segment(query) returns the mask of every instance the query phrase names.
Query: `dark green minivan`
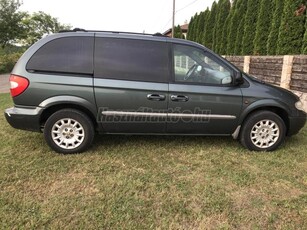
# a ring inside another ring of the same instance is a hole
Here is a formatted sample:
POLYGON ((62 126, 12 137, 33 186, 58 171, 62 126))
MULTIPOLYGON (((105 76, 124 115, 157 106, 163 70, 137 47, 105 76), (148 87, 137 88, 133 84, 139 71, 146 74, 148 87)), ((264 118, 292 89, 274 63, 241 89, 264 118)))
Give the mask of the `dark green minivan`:
POLYGON ((151 35, 117 32, 88 31, 76 29, 48 36, 39 41, 27 50, 16 64, 10 76, 11 92, 15 106, 5 110, 6 120, 15 128, 43 132, 47 143, 54 151, 62 153, 73 153, 85 151, 91 144, 95 133, 108 134, 221 135, 232 135, 234 139, 239 139, 244 146, 251 150, 260 151, 272 151, 279 147, 287 136, 295 135, 305 124, 306 116, 298 97, 286 90, 265 83, 244 73, 221 57, 199 44, 184 40, 165 37, 158 34, 151 35))

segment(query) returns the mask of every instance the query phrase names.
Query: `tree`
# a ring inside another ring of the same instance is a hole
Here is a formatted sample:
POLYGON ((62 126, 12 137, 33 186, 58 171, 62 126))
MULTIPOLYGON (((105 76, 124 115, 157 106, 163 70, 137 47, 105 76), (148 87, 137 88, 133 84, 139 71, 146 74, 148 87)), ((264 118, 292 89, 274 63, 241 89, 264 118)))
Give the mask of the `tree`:
POLYGON ((251 55, 253 52, 254 47, 254 43, 253 43, 256 31, 255 28, 257 24, 258 15, 258 11, 260 3, 260 0, 248 0, 247 5, 247 9, 245 17, 244 29, 243 31, 242 50, 242 55, 251 55))
POLYGON ((305 18, 306 6, 303 4, 307 1, 303 0, 285 0, 281 22, 279 30, 279 34, 277 46, 277 52, 279 55, 294 54, 298 54, 301 52, 302 46, 303 37, 305 32, 305 18))
POLYGON ((233 4, 233 8, 232 11, 233 11, 229 24, 229 30, 227 40, 227 54, 229 55, 233 55, 235 50, 235 44, 238 28, 239 23, 240 25, 241 16, 239 13, 239 8, 243 1, 247 1, 245 0, 235 0, 233 4))
POLYGON ((193 18, 193 20, 192 25, 189 25, 189 40, 194 41, 196 41, 197 30, 197 26, 198 18, 199 18, 197 13, 196 13, 193 18))
POLYGON ((225 55, 229 53, 227 53, 228 40, 228 36, 230 32, 230 23, 233 13, 233 9, 231 8, 224 24, 223 29, 222 37, 220 47, 220 52, 218 53, 223 54, 225 55))
POLYGON ((177 25, 174 29, 174 36, 175 38, 179 38, 184 39, 185 38, 182 32, 180 25, 177 25))
POLYGON ((22 35, 24 30, 22 25, 21 23, 23 16, 24 18, 24 14, 23 12, 19 12, 17 11, 19 8, 21 4, 18 0, 0 0, 0 44, 3 48, 8 44, 15 41, 17 39, 22 35))
POLYGON ((241 4, 238 9, 238 13, 240 16, 239 24, 237 30, 236 36, 234 49, 234 53, 235 55, 239 55, 242 54, 242 46, 243 36, 242 31, 244 31, 245 16, 247 8, 247 1, 245 0, 246 1, 242 1, 241 4))
POLYGON ((196 40, 198 43, 202 43, 203 39, 204 31, 204 24, 206 19, 205 18, 205 12, 201 12, 199 15, 198 28, 197 32, 197 36, 196 40))
POLYGON ((204 21, 203 25, 204 25, 202 36, 201 45, 202 43, 205 47, 206 45, 206 36, 208 25, 208 21, 210 16, 210 12, 209 8, 207 8, 204 13, 203 19, 204 21))
POLYGON ((58 19, 53 17, 50 15, 40 11, 36 13, 34 13, 31 15, 27 14, 22 21, 22 23, 25 29, 26 33, 21 40, 21 42, 25 45, 31 45, 41 38, 45 35, 47 34, 59 32, 61 30, 65 30, 70 29, 70 25, 61 24, 58 20, 58 19))
POLYGON ((283 12, 284 0, 275 0, 275 8, 273 17, 272 21, 272 25, 268 39, 267 44, 267 54, 271 55, 275 55, 276 54, 277 44, 278 37, 281 20, 281 17, 283 12))
POLYGON ((272 21, 272 12, 274 12, 273 7, 272 0, 261 0, 260 7, 260 9, 257 22, 255 39, 254 40, 254 48, 253 53, 257 55, 266 55, 267 53, 267 43, 272 21))
POLYGON ((216 22, 215 31, 215 39, 214 49, 217 53, 222 54, 224 54, 225 50, 224 52, 223 46, 225 46, 226 39, 225 34, 226 36, 225 30, 227 30, 227 27, 224 27, 224 23, 225 24, 230 11, 231 5, 229 0, 220 0, 218 3, 218 10, 216 22))
POLYGON ((192 16, 189 23, 188 28, 187 36, 187 40, 192 40, 191 37, 192 39, 192 35, 194 20, 194 16, 192 16))
POLYGON ((214 40, 213 39, 214 28, 216 16, 217 7, 217 3, 214 1, 211 8, 211 12, 210 10, 207 17, 207 20, 205 25, 204 44, 210 49, 214 48, 213 47, 214 40))

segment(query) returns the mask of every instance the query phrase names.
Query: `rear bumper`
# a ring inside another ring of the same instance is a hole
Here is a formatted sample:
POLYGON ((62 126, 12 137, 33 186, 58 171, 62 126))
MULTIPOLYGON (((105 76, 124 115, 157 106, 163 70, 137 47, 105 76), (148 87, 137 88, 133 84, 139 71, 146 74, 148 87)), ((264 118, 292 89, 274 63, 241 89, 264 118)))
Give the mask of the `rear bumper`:
POLYGON ((304 126, 306 122, 306 114, 302 112, 299 117, 289 117, 289 129, 287 135, 287 136, 291 136, 297 134, 304 126))
POLYGON ((40 122, 40 116, 43 110, 43 109, 38 107, 30 108, 23 108, 13 107, 5 110, 5 117, 7 121, 13 128, 32 131, 40 132, 41 131, 40 122))

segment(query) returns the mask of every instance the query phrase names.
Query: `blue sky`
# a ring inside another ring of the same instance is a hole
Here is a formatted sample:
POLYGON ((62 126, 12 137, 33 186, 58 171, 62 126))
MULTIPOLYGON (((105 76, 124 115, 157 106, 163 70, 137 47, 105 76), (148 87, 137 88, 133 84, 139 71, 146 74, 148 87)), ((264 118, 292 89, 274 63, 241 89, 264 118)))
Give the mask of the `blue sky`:
MULTIPOLYGON (((74 27, 89 29, 122 31, 141 32, 152 33, 159 32, 163 32, 171 27, 172 5, 174 0, 131 0, 127 1, 123 0, 54 0, 23 0, 23 4, 20 9, 27 12, 44 11, 59 19, 60 22, 72 25, 74 27)), ((176 0, 176 9, 177 11, 175 20, 176 24, 183 24, 185 20, 189 21, 192 15, 198 12, 205 10, 205 8, 212 5, 213 0, 176 0)))

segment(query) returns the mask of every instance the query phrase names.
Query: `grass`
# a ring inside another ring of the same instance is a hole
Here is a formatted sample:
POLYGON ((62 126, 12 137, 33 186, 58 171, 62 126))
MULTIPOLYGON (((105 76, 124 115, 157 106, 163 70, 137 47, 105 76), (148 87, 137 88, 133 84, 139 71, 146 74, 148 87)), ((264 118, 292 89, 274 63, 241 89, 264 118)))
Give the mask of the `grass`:
MULTIPOLYGON (((97 136, 92 148, 84 154, 62 155, 52 152, 45 143, 42 134, 12 129, 7 123, 4 117, 0 116, 0 229, 31 229, 38 228, 69 229, 225 229, 307 229, 307 126, 297 135, 289 138, 279 150, 272 153, 261 152, 257 153, 249 152, 231 138, 207 137, 97 136)), ((8 94, 0 94, 0 106, 2 111, 13 104, 8 94)))

